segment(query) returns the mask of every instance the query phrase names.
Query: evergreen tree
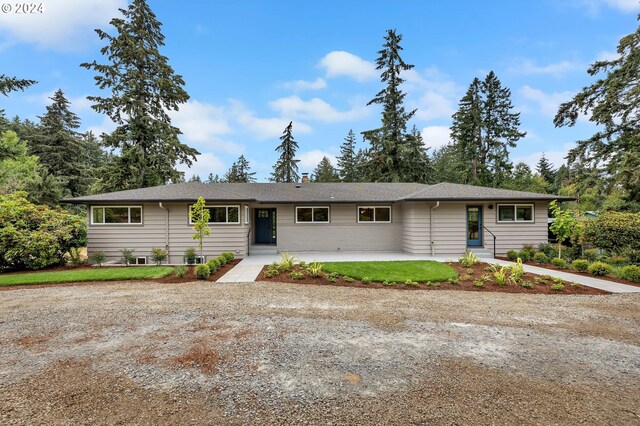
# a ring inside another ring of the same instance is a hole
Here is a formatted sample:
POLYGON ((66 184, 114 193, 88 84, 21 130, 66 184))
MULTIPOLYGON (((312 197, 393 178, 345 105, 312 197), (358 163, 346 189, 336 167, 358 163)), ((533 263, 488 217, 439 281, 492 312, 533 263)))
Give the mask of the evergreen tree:
POLYGON ((453 144, 443 146, 439 149, 434 150, 431 159, 431 167, 432 171, 429 183, 433 184, 442 182, 457 183, 465 183, 465 175, 460 171, 464 169, 462 162, 461 157, 453 144))
POLYGON ((351 128, 340 149, 341 155, 337 157, 337 163, 341 180, 345 182, 355 182, 359 180, 358 167, 355 148, 356 142, 356 136, 351 128))
POLYGON ((312 174, 312 180, 316 182, 337 182, 340 180, 340 176, 328 157, 324 156, 318 165, 314 170, 312 174))
POLYGON ((486 162, 488 149, 483 138, 482 112, 483 104, 481 97, 481 81, 475 77, 465 95, 459 102, 459 109, 452 117, 451 136, 454 143, 454 151, 461 161, 457 165, 462 168, 459 172, 462 178, 461 183, 479 184, 488 182, 488 171, 486 162))
POLYGON ((217 174, 214 176, 211 172, 208 176, 207 181, 206 179, 205 183, 218 183, 223 182, 217 174))
POLYGON ((402 181, 407 182, 412 182, 425 183, 429 181, 431 172, 431 168, 430 159, 427 153, 429 148, 425 147, 424 140, 420 132, 414 124, 411 132, 406 139, 406 143, 401 146, 400 156, 403 166, 403 170, 402 181))
POLYGON ((283 182, 290 183, 297 182, 299 178, 298 169, 298 163, 300 161, 295 159, 296 151, 298 148, 298 143, 294 140, 292 132, 292 122, 290 122, 279 139, 281 140, 281 144, 275 150, 280 153, 280 157, 274 166, 274 171, 272 172, 270 180, 273 182, 283 182))
POLYGON ((28 149, 26 143, 20 141, 15 132, 9 130, 0 134, 0 194, 4 195, 18 191, 24 191, 29 189, 40 182, 40 165, 36 156, 28 155, 28 149))
POLYGON ((256 181, 255 176, 256 173, 250 171, 251 169, 248 160, 245 159, 244 155, 241 155, 236 162, 233 163, 231 167, 226 174, 224 178, 225 182, 236 183, 251 183, 256 181))
POLYGON ((541 157, 536 166, 536 170, 540 175, 544 179, 551 184, 555 183, 555 177, 556 172, 553 167, 553 164, 549 162, 544 153, 543 153, 541 157))
POLYGON ((92 109, 105 114, 119 126, 111 135, 102 134, 103 146, 120 150, 120 156, 115 158, 108 177, 111 190, 137 188, 162 184, 178 179, 181 173, 174 168, 178 162, 190 166, 198 152, 179 141, 180 130, 172 125, 168 112, 179 109, 179 105, 188 101, 189 97, 183 88, 184 82, 181 76, 175 74, 168 62, 168 58, 160 54, 159 48, 164 45, 164 36, 161 31, 161 25, 145 0, 133 0, 127 9, 120 9, 124 17, 112 19, 110 23, 116 29, 116 35, 111 35, 99 29, 95 30, 101 39, 108 43, 100 52, 110 60, 111 64, 84 63, 80 66, 94 71, 98 74, 95 78, 97 86, 108 92, 108 97, 91 96, 87 98, 94 102, 92 109))
POLYGON ((37 132, 30 141, 30 153, 39 157, 41 163, 48 174, 62 182, 72 197, 86 194, 90 183, 87 177, 87 147, 83 138, 77 131, 80 125, 79 117, 69 109, 70 104, 60 89, 53 94, 51 105, 46 107, 46 113, 40 117, 40 125, 37 132))
POLYGON ((603 74, 601 78, 591 85, 582 89, 572 100, 561 104, 553 122, 557 127, 575 125, 580 114, 590 114, 590 121, 604 127, 588 139, 577 142, 577 146, 570 151, 568 157, 569 163, 583 161, 593 166, 604 165, 607 178, 613 183, 621 186, 627 191, 626 200, 633 202, 640 202, 640 153, 640 87, 640 83, 637 77, 640 73, 640 25, 635 32, 622 38, 617 47, 618 58, 611 60, 596 61, 587 71, 592 76, 603 74))
POLYGON ((201 182, 201 179, 199 175, 194 174, 189 180, 189 182, 201 182))
POLYGON ((396 34, 395 30, 388 30, 383 47, 376 61, 376 70, 382 70, 381 81, 385 85, 367 105, 378 104, 383 106, 382 119, 382 126, 377 129, 364 132, 364 136, 371 146, 367 151, 366 178, 370 181, 397 182, 411 180, 412 171, 406 168, 402 154, 407 151, 406 145, 411 144, 409 137, 406 133, 408 121, 414 116, 415 110, 407 112, 404 107, 403 102, 406 95, 400 88, 404 80, 400 76, 401 72, 412 69, 413 65, 406 64, 399 54, 403 49, 400 45, 403 36, 396 34))
POLYGON ((4 74, 0 74, 0 94, 7 96, 11 92, 20 90, 21 91, 25 90, 32 85, 38 82, 34 80, 23 79, 19 79, 15 77, 10 77, 4 74))

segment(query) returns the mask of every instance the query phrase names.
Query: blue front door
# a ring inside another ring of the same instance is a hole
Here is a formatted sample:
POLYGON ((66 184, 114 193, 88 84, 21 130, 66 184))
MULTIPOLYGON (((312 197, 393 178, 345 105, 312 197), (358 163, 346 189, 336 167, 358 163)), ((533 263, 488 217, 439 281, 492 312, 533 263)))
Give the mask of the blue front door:
POLYGON ((467 246, 482 246, 482 206, 467 206, 467 211, 466 220, 467 224, 466 228, 467 232, 467 246))
POLYGON ((255 243, 260 244, 276 244, 276 209, 256 209, 255 212, 256 219, 255 220, 255 243))

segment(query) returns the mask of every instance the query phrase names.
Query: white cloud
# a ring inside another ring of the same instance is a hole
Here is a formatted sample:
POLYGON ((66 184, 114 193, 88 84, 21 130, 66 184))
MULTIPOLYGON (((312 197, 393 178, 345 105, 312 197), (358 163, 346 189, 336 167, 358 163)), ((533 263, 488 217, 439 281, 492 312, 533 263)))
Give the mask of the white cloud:
POLYGON ((447 126, 428 126, 422 129, 422 134, 425 146, 434 149, 439 148, 446 145, 450 142, 450 128, 447 126))
POLYGON ((510 72, 521 74, 532 75, 538 74, 551 75, 558 77, 572 71, 586 68, 581 64, 566 60, 545 65, 537 65, 534 61, 527 59, 517 61, 513 66, 509 68, 510 72))
POLYGON ((297 92, 308 90, 318 90, 323 89, 327 87, 327 82, 322 78, 318 78, 312 81, 304 80, 297 80, 283 83, 282 86, 283 88, 297 92))
POLYGON ((546 93, 538 89, 535 89, 525 84, 519 91, 522 97, 537 104, 542 114, 552 117, 556 115, 559 105, 564 102, 569 101, 573 97, 574 93, 569 91, 550 93, 546 93))
POLYGON ((416 117, 424 120, 441 119, 450 119, 455 111, 455 103, 454 99, 444 94, 432 91, 428 91, 419 98, 417 106, 418 110, 416 113, 416 117))
POLYGON ((345 51, 332 51, 323 57, 320 61, 318 65, 326 70, 326 77, 333 77, 344 76, 355 79, 357 81, 362 82, 376 78, 377 74, 374 65, 358 56, 345 51))
POLYGON ((177 170, 184 172, 186 180, 188 180, 194 175, 198 175, 203 181, 208 177, 209 173, 217 174, 221 177, 227 170, 222 160, 212 153, 204 153, 197 156, 197 158, 190 168, 181 163, 176 166, 177 170))
POLYGON ((328 152, 320 150, 314 150, 310 151, 304 152, 295 157, 300 161, 298 165, 301 173, 306 172, 311 173, 317 166, 324 156, 328 157, 334 167, 337 165, 337 161, 336 156, 328 152))
MULTIPOLYGON (((41 47, 67 51, 76 50, 84 46, 87 40, 98 40, 98 36, 93 33, 94 28, 106 28, 108 23, 111 19, 121 15, 117 8, 126 8, 127 0, 52 0, 44 3, 44 13, 27 14, 9 13, 0 13, 0 33, 6 37, 5 43, 25 42, 34 44, 41 47)), ((16 2, 5 2, 15 8, 16 2)))
POLYGON ((408 104, 410 108, 417 108, 416 118, 425 120, 442 119, 451 119, 451 115, 455 112, 457 101, 464 92, 464 89, 456 84, 450 76, 442 72, 435 67, 430 67, 420 71, 413 69, 403 72, 401 77, 406 80, 405 85, 405 90, 409 93, 418 93, 422 94, 416 100, 408 100, 408 104))
POLYGON ((348 111, 338 111, 325 101, 319 98, 313 98, 307 101, 303 100, 297 96, 284 97, 268 103, 273 109, 283 115, 281 116, 326 122, 337 122, 357 119, 366 116, 368 112, 365 106, 355 107, 348 111))
POLYGON ((602 7, 609 7, 625 13, 639 12, 640 6, 637 0, 581 0, 576 4, 580 7, 585 8, 590 15, 598 15, 602 7))
POLYGON ((228 123, 227 113, 225 108, 204 102, 200 102, 194 100, 180 106, 180 111, 170 111, 173 124, 183 132, 183 138, 192 143, 204 144, 209 148, 213 148, 225 152, 239 154, 243 151, 242 147, 237 144, 219 137, 232 131, 228 123))
POLYGON ((617 52, 603 51, 597 55, 596 60, 599 61, 612 61, 618 59, 620 56, 617 52))
MULTIPOLYGON (((282 135, 283 131, 292 119, 279 117, 267 118, 262 118, 256 117, 254 113, 246 108, 240 101, 234 100, 230 100, 231 108, 231 114, 236 121, 252 133, 253 133, 258 140, 263 140, 271 138, 276 138, 282 135)), ((309 133, 313 130, 309 125, 296 120, 293 124, 294 137, 297 134, 304 134, 309 133)))

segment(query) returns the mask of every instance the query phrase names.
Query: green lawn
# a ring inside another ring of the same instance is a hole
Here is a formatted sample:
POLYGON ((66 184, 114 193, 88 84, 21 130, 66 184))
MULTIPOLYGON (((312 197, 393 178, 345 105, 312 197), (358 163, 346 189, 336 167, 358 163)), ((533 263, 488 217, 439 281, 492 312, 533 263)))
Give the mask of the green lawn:
POLYGON ((173 273, 174 268, 169 266, 157 266, 139 267, 135 267, 107 267, 87 269, 71 269, 67 271, 55 271, 12 274, 0 274, 0 286, 22 285, 29 284, 56 283, 90 281, 100 281, 163 278, 173 273))
POLYGON ((383 261, 361 262, 330 262, 324 263, 324 269, 328 272, 333 272, 351 277, 357 279, 368 277, 373 281, 380 282, 388 281, 393 282, 403 282, 409 279, 413 281, 422 282, 433 282, 444 281, 457 276, 457 272, 451 266, 435 261, 428 261, 383 261))

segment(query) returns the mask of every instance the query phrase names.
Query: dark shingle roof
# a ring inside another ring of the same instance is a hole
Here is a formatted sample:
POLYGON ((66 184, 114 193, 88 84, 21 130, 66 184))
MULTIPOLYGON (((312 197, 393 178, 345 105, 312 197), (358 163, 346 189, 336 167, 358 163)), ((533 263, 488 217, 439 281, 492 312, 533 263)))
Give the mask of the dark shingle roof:
POLYGON ((188 182, 72 198, 62 202, 82 204, 145 202, 193 201, 202 196, 208 201, 237 201, 267 203, 337 203, 392 202, 438 200, 568 200, 573 198, 553 195, 446 183, 431 185, 412 183, 306 183, 302 184, 276 183, 218 183, 210 184, 198 182, 188 182))

